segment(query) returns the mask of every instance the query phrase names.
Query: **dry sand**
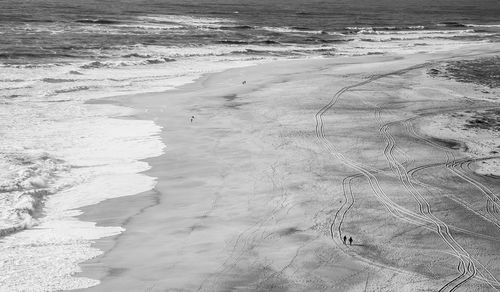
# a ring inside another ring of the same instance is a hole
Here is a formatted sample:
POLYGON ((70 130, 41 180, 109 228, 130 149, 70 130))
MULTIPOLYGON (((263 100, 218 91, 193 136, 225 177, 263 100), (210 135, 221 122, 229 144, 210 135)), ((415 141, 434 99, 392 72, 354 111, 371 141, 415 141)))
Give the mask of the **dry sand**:
MULTIPOLYGON (((473 170, 476 163, 465 151, 465 143, 449 137, 438 137, 439 132, 428 128, 432 117, 474 108, 479 110, 498 106, 489 100, 473 101, 463 95, 455 81, 429 77, 427 62, 449 57, 484 55, 495 50, 493 45, 437 55, 347 57, 329 59, 285 61, 231 70, 207 76, 193 84, 174 91, 117 98, 114 102, 137 108, 141 113, 132 118, 153 120, 163 127, 162 138, 167 147, 165 155, 148 161, 153 168, 146 173, 159 179, 153 192, 111 200, 86 208, 82 219, 105 225, 123 225, 127 231, 118 237, 101 240, 95 244, 106 251, 104 255, 83 265, 84 275, 100 279, 103 283, 87 290, 94 291, 412 291, 461 288, 473 291, 498 289, 500 276, 500 215, 496 196, 500 191, 497 178, 477 175, 473 170), (341 239, 344 235, 355 238, 352 246, 344 245, 341 239)), ((436 123, 434 130, 445 126, 436 123)))

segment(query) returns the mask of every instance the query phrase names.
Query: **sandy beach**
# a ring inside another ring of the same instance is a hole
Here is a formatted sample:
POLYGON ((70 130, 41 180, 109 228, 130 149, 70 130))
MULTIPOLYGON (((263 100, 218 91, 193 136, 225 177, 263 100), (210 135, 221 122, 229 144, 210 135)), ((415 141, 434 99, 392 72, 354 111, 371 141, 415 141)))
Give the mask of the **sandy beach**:
POLYGON ((97 240, 95 246, 105 251, 103 255, 81 265, 83 272, 77 276, 99 279, 101 283, 85 291, 426 291, 430 290, 451 291, 457 287, 470 291, 500 290, 500 257, 497 252, 500 243, 498 195, 500 189, 497 176, 476 173, 478 163, 497 157, 494 153, 480 155, 468 152, 474 142, 445 132, 447 125, 438 118, 468 110, 484 110, 498 107, 496 91, 482 92, 478 86, 430 76, 428 71, 445 60, 473 58, 498 54, 495 46, 486 44, 455 51, 431 54, 370 56, 281 61, 207 75, 194 83, 167 92, 119 97, 105 101, 137 109, 138 114, 129 118, 153 121, 162 127, 161 139, 166 146, 165 154, 145 161, 153 167, 144 174, 158 179, 154 190, 138 195, 112 199, 84 208, 80 219, 106 226, 122 226, 127 230, 120 235, 97 240), (354 238, 352 245, 344 244, 343 236, 354 238))

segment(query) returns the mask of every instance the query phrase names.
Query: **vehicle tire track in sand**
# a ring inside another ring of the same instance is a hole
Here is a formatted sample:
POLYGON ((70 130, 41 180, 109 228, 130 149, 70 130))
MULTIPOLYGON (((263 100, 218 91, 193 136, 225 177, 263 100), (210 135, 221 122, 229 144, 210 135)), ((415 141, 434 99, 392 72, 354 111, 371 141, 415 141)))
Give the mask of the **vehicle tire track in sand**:
MULTIPOLYGON (((464 263, 458 265, 458 269, 461 274, 444 285, 439 291, 454 291, 469 280, 473 278, 478 272, 474 264, 478 264, 483 269, 486 274, 488 274, 490 279, 479 272, 481 276, 478 280, 486 283, 496 290, 500 288, 500 283, 487 268, 474 258, 469 256, 472 261, 465 266, 464 263), (464 271, 469 271, 471 267, 475 270, 474 273, 464 278, 465 274, 464 271), (462 265, 463 269, 459 270, 462 265)), ((449 170, 458 175, 453 168, 455 164, 461 165, 471 160, 469 159, 457 160, 451 151, 420 135, 416 132, 411 121, 416 118, 411 118, 403 121, 402 122, 408 134, 411 136, 445 152, 446 161, 442 164, 449 170)), ((452 194, 453 200, 463 206, 463 207, 498 227, 498 223, 493 221, 476 211, 470 206, 452 194)), ((426 185, 414 178, 414 174, 418 171, 428 168, 430 165, 425 165, 407 171, 407 174, 414 180, 416 184, 423 186, 428 189, 426 185)), ((440 164, 431 164, 430 167, 434 167, 440 164)), ((467 180, 465 181, 469 182, 471 181, 467 180)), ((464 173, 463 175, 467 177, 464 173)))
POLYGON ((334 106, 342 94, 351 89, 362 86, 369 83, 387 76, 404 74, 409 71, 424 67, 428 65, 428 62, 389 73, 373 76, 366 80, 349 86, 344 87, 337 92, 330 101, 330 102, 321 108, 315 115, 316 123, 316 128, 315 130, 317 139, 325 148, 343 164, 359 172, 359 174, 366 177, 374 194, 390 213, 403 220, 419 225, 427 225, 423 217, 396 204, 389 198, 381 188, 377 178, 373 174, 371 169, 363 164, 356 162, 346 157, 336 149, 334 145, 327 139, 324 130, 324 123, 323 118, 324 114, 334 106))
MULTIPOLYGON (((328 152, 346 166, 355 170, 362 176, 366 178, 374 195, 395 218, 426 228, 431 228, 428 226, 432 223, 424 217, 409 210, 393 202, 385 193, 382 189, 377 178, 373 173, 374 171, 369 167, 346 157, 328 140, 324 131, 324 122, 323 117, 337 102, 345 92, 354 88, 359 87, 382 78, 393 75, 400 75, 409 71, 425 67, 430 63, 424 63, 385 74, 377 75, 373 76, 366 80, 349 86, 344 87, 335 93, 331 100, 318 111, 315 116, 316 124, 315 131, 318 142, 323 145, 328 152)), ((355 254, 351 253, 349 254, 369 264, 405 273, 405 271, 377 263, 373 261, 363 258, 355 254)))
MULTIPOLYGON (((440 193, 448 198, 477 216, 497 226, 498 226, 495 222, 491 222, 491 219, 487 217, 483 214, 478 212, 469 204, 458 197, 452 194, 444 193, 440 193)), ((449 225, 451 229, 462 233, 481 238, 492 241, 500 242, 499 238, 475 232, 461 228, 451 225, 449 225)), ((446 167, 446 162, 441 163, 436 163, 428 164, 416 167, 412 169, 408 170, 408 174, 413 177, 415 176, 415 173, 422 171, 429 168, 440 167, 446 167)), ((426 189, 430 193, 432 193, 431 189, 435 189, 438 193, 441 190, 436 187, 422 182, 414 178, 414 182, 418 185, 426 189)))
POLYGON ((395 121, 383 124, 381 116, 381 111, 377 108, 375 112, 376 119, 381 123, 380 130, 386 141, 386 146, 384 150, 384 155, 393 170, 398 177, 405 190, 411 195, 418 204, 419 212, 433 222, 435 226, 435 231, 453 252, 455 256, 459 261, 458 267, 462 266, 467 268, 462 270, 460 275, 442 287, 439 291, 452 291, 477 275, 477 268, 472 257, 456 240, 450 231, 450 227, 444 222, 436 217, 432 212, 431 205, 419 191, 412 177, 408 175, 406 168, 400 163, 394 155, 394 150, 397 146, 396 141, 390 130, 391 126, 398 125, 402 121, 395 121), (453 285, 456 281, 457 283, 453 285))
MULTIPOLYGON (((479 189, 486 199, 486 211, 493 219, 486 216, 474 210, 459 198, 453 196, 455 201, 460 203, 460 204, 500 229, 500 221, 495 212, 490 212, 494 208, 499 210, 500 206, 498 200, 498 196, 491 191, 488 187, 474 179, 461 169, 464 164, 468 165, 473 162, 487 160, 495 158, 500 158, 500 156, 494 156, 482 158, 468 158, 457 160, 453 152, 416 132, 411 122, 414 118, 406 120, 405 123, 409 134, 415 138, 422 141, 435 148, 445 152, 446 157, 446 161, 444 164, 447 169, 458 177, 479 189), (492 204, 493 208, 489 208, 488 207, 488 203, 492 204)), ((442 164, 435 165, 421 166, 417 168, 409 170, 412 176, 417 172, 429 167, 439 166, 442 164)))
POLYGON ((457 176, 479 189, 481 193, 485 196, 486 200, 486 210, 489 215, 496 219, 497 222, 499 222, 498 218, 492 210, 495 208, 500 208, 500 205, 498 201, 498 196, 495 194, 487 187, 473 178, 464 171, 464 165, 466 165, 470 171, 470 167, 471 159, 463 161, 455 161, 450 164, 450 170, 457 176), (488 204, 492 204, 492 208, 488 208, 488 204))
MULTIPOLYGON (((225 282, 224 277, 232 270, 237 268, 239 262, 257 245, 257 241, 265 239, 264 232, 264 225, 277 217, 280 212, 284 212, 288 198, 288 191, 284 182, 283 176, 278 175, 277 167, 280 162, 277 161, 269 166, 269 173, 264 172, 272 184, 272 193, 279 193, 268 202, 275 202, 273 209, 268 212, 265 217, 257 221, 240 232, 229 249, 228 254, 225 260, 220 266, 216 272, 204 279, 196 291, 217 291, 221 289, 221 284, 225 282)), ((257 261, 254 261, 254 265, 258 265, 257 261)), ((222 288, 227 290, 227 287, 222 288)))
POLYGON ((337 227, 338 229, 338 235, 340 240, 342 241, 342 233, 341 228, 344 220, 347 213, 353 206, 355 201, 351 187, 352 180, 363 176, 360 174, 356 174, 344 178, 342 184, 344 199, 343 203, 339 209, 338 209, 330 226, 330 233, 333 240, 334 238, 334 229, 337 218, 340 218, 340 221, 337 227), (342 215, 338 214, 342 213, 342 215))
MULTIPOLYGON (((426 63, 414 66, 400 70, 385 74, 377 75, 359 83, 341 88, 332 98, 329 103, 322 107, 315 115, 316 125, 315 131, 318 142, 324 146, 326 150, 339 160, 343 164, 357 171, 368 180, 373 193, 392 215, 400 219, 414 224, 421 225, 428 228, 428 224, 434 224, 440 232, 439 233, 461 259, 465 258, 468 259, 467 264, 467 269, 462 269, 463 274, 469 274, 468 277, 454 285, 450 291, 454 290, 477 274, 477 270, 474 263, 471 259, 470 255, 461 248, 456 248, 459 246, 449 232, 449 228, 445 225, 441 226, 435 217, 430 217, 430 215, 424 216, 426 214, 430 214, 430 205, 426 204, 425 214, 421 204, 420 205, 421 214, 416 214, 400 206, 392 201, 385 193, 380 186, 378 180, 366 166, 358 162, 356 162, 346 157, 336 149, 334 145, 328 140, 324 131, 324 124, 323 115, 327 112, 335 105, 340 98, 342 94, 351 89, 365 85, 378 79, 392 75, 400 75, 412 70, 423 68, 430 63, 426 63)), ((394 146, 391 145, 384 150, 384 153, 393 153, 394 146)), ((460 266, 466 266, 464 260, 460 266)), ((458 279, 464 278, 461 273, 458 279)), ((347 203, 340 208, 342 209, 347 203)), ((494 287, 489 281, 487 282, 494 287)))

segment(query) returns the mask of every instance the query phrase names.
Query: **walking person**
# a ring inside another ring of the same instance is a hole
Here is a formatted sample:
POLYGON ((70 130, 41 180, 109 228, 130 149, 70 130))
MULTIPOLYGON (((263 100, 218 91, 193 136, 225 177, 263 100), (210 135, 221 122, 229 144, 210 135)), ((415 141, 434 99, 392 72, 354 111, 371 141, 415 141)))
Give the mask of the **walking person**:
POLYGON ((347 237, 344 235, 343 240, 344 244, 346 244, 347 237))
POLYGON ((190 120, 191 122, 192 123, 195 117, 194 115, 193 115, 190 120))
POLYGON ((351 236, 349 239, 350 246, 351 245, 352 247, 352 245, 353 240, 351 236))

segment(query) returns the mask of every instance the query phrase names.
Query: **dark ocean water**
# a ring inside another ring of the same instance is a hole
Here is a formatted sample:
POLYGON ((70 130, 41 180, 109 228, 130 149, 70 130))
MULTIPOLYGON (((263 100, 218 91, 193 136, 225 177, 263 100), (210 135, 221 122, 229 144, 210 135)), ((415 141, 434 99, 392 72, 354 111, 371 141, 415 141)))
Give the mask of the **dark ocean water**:
MULTIPOLYGON (((468 24, 500 24, 500 0, 405 0, 401 1, 347 0, 330 1, 310 0, 306 1, 294 0, 236 0, 198 1, 158 0, 149 1, 133 0, 85 0, 79 1, 57 0, 1 0, 0 5, 0 63, 32 63, 66 59, 98 59, 116 56, 117 50, 138 45, 176 47, 212 45, 245 45, 278 46, 283 44, 320 45, 350 40, 349 35, 359 33, 359 30, 349 28, 363 28, 372 27, 379 30, 398 30, 413 29, 417 27, 432 30, 461 30, 468 24), (175 18, 187 16, 192 19, 175 18)), ((489 30, 483 27, 474 30, 489 30)))

